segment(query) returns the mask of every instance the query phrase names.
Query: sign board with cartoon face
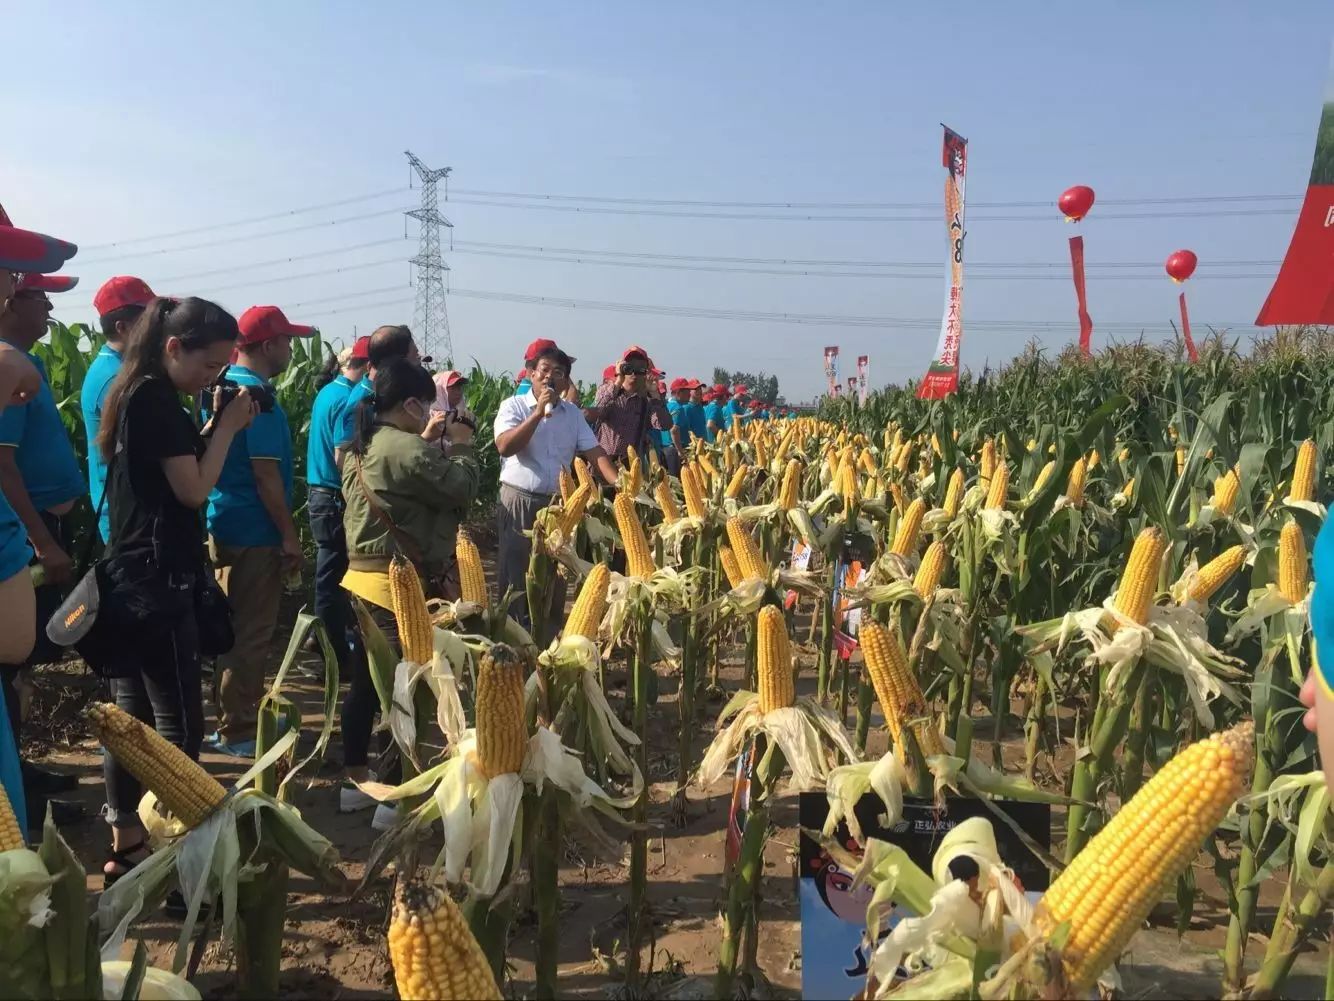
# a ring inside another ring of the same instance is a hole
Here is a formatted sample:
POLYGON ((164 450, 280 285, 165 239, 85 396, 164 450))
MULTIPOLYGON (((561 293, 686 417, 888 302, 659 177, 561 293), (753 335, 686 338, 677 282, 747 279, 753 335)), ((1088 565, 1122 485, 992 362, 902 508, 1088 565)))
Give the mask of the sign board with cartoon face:
MULTIPOLYGON (((869 956, 863 941, 866 909, 873 887, 851 888, 852 874, 833 861, 806 830, 822 830, 828 813, 828 801, 823 791, 800 794, 799 892, 801 921, 802 991, 803 998, 850 998, 863 990, 869 956)), ((1015 872, 1030 900, 1036 901, 1049 885, 1049 872, 1006 824, 999 822, 980 800, 949 796, 941 810, 930 800, 906 800, 902 817, 888 829, 878 823, 884 807, 873 793, 860 800, 856 813, 865 834, 899 846, 929 874, 935 853, 945 835, 958 823, 978 815, 992 820, 1000 856, 1015 872)), ((1050 847, 1050 805, 1020 802, 994 802, 1034 841, 1045 849, 1050 847)), ((852 852, 858 850, 843 822, 834 833, 852 852)), ((914 916, 897 906, 886 921, 885 934, 904 916, 914 916)))

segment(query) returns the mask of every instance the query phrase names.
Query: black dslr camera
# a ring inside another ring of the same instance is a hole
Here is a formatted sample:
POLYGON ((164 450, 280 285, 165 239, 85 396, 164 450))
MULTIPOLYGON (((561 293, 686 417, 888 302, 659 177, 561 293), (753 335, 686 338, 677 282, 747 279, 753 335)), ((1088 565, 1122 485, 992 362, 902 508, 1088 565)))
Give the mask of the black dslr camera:
POLYGON ((223 375, 210 388, 205 402, 211 406, 214 398, 213 390, 219 391, 216 415, 221 413, 238 394, 242 388, 248 389, 252 399, 258 403, 260 412, 267 413, 273 410, 275 403, 275 395, 269 387, 260 385, 249 385, 244 387, 223 375))

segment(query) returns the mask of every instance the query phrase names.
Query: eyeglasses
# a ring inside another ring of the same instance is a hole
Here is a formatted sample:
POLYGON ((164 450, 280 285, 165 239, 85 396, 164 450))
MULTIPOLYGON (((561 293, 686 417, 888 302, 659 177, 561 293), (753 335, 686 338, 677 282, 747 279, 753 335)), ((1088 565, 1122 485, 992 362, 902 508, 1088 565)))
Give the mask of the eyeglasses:
POLYGON ((622 368, 622 375, 637 376, 642 376, 647 374, 647 368, 638 366, 627 365, 622 368))

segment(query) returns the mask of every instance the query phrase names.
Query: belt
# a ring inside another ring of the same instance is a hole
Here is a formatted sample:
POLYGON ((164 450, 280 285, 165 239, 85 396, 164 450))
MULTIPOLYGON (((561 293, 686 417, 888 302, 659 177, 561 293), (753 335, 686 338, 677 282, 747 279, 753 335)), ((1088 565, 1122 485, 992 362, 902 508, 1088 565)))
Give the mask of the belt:
POLYGON ((341 490, 338 489, 315 485, 311 485, 307 488, 309 493, 323 493, 341 497, 341 490))
POLYGON ((548 492, 547 493, 530 491, 512 485, 501 481, 501 487, 508 490, 530 499, 548 501, 554 496, 554 493, 548 492))

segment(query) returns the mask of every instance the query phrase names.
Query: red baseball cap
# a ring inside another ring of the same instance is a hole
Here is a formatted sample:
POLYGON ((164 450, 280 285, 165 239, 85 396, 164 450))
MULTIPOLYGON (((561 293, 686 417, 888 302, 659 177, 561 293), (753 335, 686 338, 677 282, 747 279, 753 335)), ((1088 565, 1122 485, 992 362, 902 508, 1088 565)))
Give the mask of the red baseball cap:
POLYGON ((614 378, 617 372, 617 366, 613 364, 606 367, 603 371, 602 377, 604 382, 614 378))
POLYGON ((370 335, 357 338, 352 347, 350 356, 352 360, 369 361, 370 335))
POLYGON ((140 278, 131 276, 115 276, 104 282, 95 295, 93 302, 95 311, 102 316, 127 306, 136 306, 145 307, 156 297, 151 288, 140 278))
POLYGON ((632 345, 623 352, 621 357, 621 361, 626 361, 630 356, 638 354, 651 364, 651 359, 647 351, 643 347, 636 345, 632 345))
POLYGON ((673 393, 683 390, 687 390, 692 388, 691 382, 683 377, 679 377, 671 381, 670 390, 673 393))
POLYGON ((748 405, 750 409, 756 410, 761 409, 763 405, 762 401, 758 400, 751 400, 748 405))
POLYGON ((16 291, 32 290, 53 293, 65 292, 75 287, 79 281, 77 277, 65 275, 49 275, 33 273, 26 273, 16 287, 16 291))
POLYGON ((243 313, 238 320, 240 332, 239 345, 254 345, 279 336, 302 337, 312 336, 317 332, 314 326, 292 324, 277 306, 252 306, 243 313))
POLYGON ((77 251, 77 245, 47 235, 15 227, 5 211, 0 206, 0 268, 25 273, 31 272, 46 274, 59 270, 77 251))
POLYGON ((731 393, 735 396, 742 396, 748 394, 748 388, 743 385, 737 385, 732 387, 731 393))
POLYGON ((439 373, 434 377, 437 385, 445 388, 449 388, 461 382, 468 382, 467 377, 455 370, 447 370, 447 371, 439 373))
POLYGON ((711 391, 714 396, 726 396, 728 391, 726 386, 722 384, 714 384, 711 391))
POLYGON ((521 368, 515 373, 514 380, 516 384, 523 382, 528 376, 527 370, 521 368))

